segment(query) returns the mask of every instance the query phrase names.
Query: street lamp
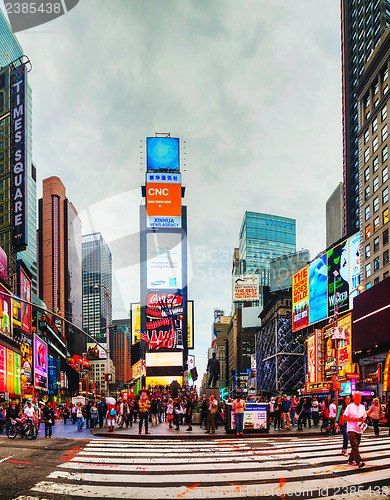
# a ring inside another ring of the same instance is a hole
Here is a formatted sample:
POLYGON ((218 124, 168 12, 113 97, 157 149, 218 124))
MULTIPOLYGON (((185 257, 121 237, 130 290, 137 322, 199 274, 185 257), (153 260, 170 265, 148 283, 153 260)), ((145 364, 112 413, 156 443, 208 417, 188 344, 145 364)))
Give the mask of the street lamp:
MULTIPOLYGON (((110 374, 110 349, 109 326, 109 316, 108 318, 109 310, 109 291, 107 287, 103 285, 99 284, 95 284, 94 287, 96 290, 100 288, 104 288, 105 292, 106 300, 106 338, 107 348, 106 352, 107 356, 106 361, 106 374, 110 374)), ((106 380, 107 390, 107 397, 109 397, 109 380, 106 380)))

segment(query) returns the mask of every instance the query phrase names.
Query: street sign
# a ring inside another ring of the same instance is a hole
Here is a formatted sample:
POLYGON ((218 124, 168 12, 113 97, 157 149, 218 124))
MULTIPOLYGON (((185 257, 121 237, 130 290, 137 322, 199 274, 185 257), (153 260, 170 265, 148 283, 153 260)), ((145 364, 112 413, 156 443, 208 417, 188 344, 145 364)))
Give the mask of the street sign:
POLYGON ((105 373, 104 380, 107 382, 112 382, 113 377, 111 373, 105 373))

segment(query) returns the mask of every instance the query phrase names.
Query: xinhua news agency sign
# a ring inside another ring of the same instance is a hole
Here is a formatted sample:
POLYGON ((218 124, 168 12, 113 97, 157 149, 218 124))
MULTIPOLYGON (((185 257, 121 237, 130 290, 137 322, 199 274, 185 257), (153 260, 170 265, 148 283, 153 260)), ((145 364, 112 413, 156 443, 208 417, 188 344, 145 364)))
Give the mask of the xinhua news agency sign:
POLYGON ((27 244, 27 223, 26 225, 27 211, 26 180, 27 160, 26 135, 26 121, 27 117, 26 102, 26 72, 25 65, 22 64, 12 70, 11 79, 11 175, 11 201, 12 225, 13 229, 12 242, 13 246, 18 250, 22 250, 26 248, 27 244))

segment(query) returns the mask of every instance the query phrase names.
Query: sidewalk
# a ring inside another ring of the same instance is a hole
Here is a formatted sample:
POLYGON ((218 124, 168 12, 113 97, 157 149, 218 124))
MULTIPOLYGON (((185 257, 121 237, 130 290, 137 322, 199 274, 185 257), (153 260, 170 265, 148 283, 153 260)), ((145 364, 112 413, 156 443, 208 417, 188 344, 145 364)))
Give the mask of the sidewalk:
MULTIPOLYGON (((139 435, 138 422, 128 429, 124 427, 123 429, 116 426, 114 432, 107 432, 107 428, 98 428, 94 429, 94 437, 106 437, 124 439, 143 439, 146 437, 156 439, 181 439, 185 438, 192 439, 214 439, 220 437, 241 439, 236 436, 234 432, 226 433, 225 428, 221 425, 214 434, 205 433, 205 429, 201 429, 199 425, 193 425, 193 431, 186 431, 187 425, 180 426, 180 430, 169 429, 167 421, 155 426, 149 425, 149 431, 150 435, 145 436, 145 432, 144 427, 141 435, 139 435)), ((296 427, 292 427, 292 431, 284 430, 274 430, 272 426, 269 432, 244 432, 243 438, 252 437, 262 437, 266 438, 273 437, 289 437, 294 436, 298 437, 303 436, 320 437, 320 427, 304 428, 303 431, 297 431, 296 427)))
MULTIPOLYGON (((63 420, 56 420, 55 424, 52 428, 52 437, 54 438, 89 439, 96 437, 90 433, 90 429, 86 429, 84 424, 83 430, 78 432, 77 428, 77 424, 72 425, 72 421, 67 421, 66 425, 64 425, 63 420)), ((39 431, 38 436, 44 438, 45 434, 45 424, 41 422, 39 431)))

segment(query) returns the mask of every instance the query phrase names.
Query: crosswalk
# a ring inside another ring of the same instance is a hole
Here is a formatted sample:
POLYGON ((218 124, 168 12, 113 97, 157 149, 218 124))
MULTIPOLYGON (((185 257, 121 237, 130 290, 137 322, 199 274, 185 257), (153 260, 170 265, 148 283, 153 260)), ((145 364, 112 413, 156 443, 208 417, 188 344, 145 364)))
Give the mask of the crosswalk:
POLYGON ((348 498, 390 498, 390 437, 363 438, 360 449, 367 465, 362 469, 349 466, 341 453, 341 439, 337 436, 333 438, 257 438, 200 440, 98 439, 91 441, 79 452, 62 463, 44 480, 33 486, 31 493, 39 498, 94 498, 115 499, 122 498, 163 500, 168 499, 214 498, 320 498, 325 500, 348 498))

